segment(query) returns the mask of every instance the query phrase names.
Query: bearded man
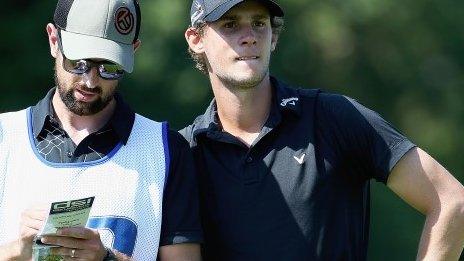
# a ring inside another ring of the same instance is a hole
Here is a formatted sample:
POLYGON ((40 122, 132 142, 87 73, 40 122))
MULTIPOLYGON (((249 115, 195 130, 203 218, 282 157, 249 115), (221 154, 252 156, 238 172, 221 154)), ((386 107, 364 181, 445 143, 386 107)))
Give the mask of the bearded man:
POLYGON ((46 26, 51 55, 55 58, 55 72, 56 86, 36 105, 20 111, 0 114, 0 260, 31 260, 34 244, 55 245, 48 250, 50 255, 58 255, 61 259, 96 260, 173 260, 199 260, 199 246, 201 235, 198 214, 197 190, 192 158, 188 144, 177 132, 169 130, 166 123, 152 121, 134 112, 116 91, 117 85, 126 73, 133 72, 134 52, 141 45, 138 36, 140 28, 140 8, 136 0, 59 0, 55 11, 54 22, 46 26), (56 234, 36 238, 38 232, 44 225, 50 203, 94 197, 89 219, 86 227, 69 227, 58 229, 56 234))

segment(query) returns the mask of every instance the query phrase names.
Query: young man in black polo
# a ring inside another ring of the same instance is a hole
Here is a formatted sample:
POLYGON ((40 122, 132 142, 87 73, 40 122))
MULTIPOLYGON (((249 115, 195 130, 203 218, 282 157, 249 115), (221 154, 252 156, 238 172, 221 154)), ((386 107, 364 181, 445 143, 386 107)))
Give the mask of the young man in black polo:
POLYGON ((53 245, 58 247, 46 247, 40 258, 36 254, 33 260, 158 260, 200 260, 201 231, 198 213, 198 194, 193 159, 188 144, 180 134, 169 129, 166 123, 155 122, 135 113, 115 91, 122 76, 133 71, 135 49, 140 45, 138 34, 140 27, 140 9, 136 0, 58 0, 53 23, 46 26, 51 55, 55 58, 55 72, 56 86, 36 105, 22 111, 0 114, 0 260, 31 260, 34 246, 53 245), (35 237, 44 225, 52 203, 94 197, 87 227, 65 227, 41 237, 35 237))
POLYGON ((206 260, 366 260, 369 231, 369 180, 373 178, 384 183, 394 192, 427 216, 418 252, 418 259, 435 260, 457 260, 464 244, 464 188, 451 174, 430 156, 411 142, 377 114, 349 98, 340 95, 324 93, 314 90, 295 89, 269 75, 269 59, 276 46, 282 23, 283 11, 275 2, 267 0, 194 0, 191 10, 191 26, 184 32, 190 51, 199 69, 208 75, 215 98, 204 114, 198 117, 192 124, 181 131, 190 143, 199 168, 200 196, 200 209, 205 237, 203 255, 206 260))

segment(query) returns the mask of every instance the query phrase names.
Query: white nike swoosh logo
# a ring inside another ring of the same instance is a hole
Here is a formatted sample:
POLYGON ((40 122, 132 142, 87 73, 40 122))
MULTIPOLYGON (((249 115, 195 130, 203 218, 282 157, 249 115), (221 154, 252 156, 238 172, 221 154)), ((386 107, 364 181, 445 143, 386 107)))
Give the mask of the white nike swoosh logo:
POLYGON ((295 156, 293 156, 296 161, 301 165, 304 161, 305 154, 306 153, 302 154, 299 158, 295 156))

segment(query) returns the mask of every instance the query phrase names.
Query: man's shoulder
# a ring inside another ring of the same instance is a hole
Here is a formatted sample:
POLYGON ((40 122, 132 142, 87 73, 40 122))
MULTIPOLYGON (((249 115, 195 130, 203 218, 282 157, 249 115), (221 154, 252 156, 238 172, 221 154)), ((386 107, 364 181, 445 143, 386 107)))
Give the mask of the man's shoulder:
POLYGON ((295 97, 297 97, 304 103, 310 100, 317 100, 318 107, 328 108, 328 109, 341 107, 346 106, 353 103, 354 99, 341 94, 330 92, 321 88, 307 87, 308 86, 291 85, 284 82, 280 80, 274 79, 274 83, 277 83, 278 88, 277 92, 279 98, 283 98, 282 101, 284 104, 287 100, 290 101, 295 97))
POLYGON ((346 107, 347 106, 353 106, 353 103, 356 102, 355 99, 349 97, 338 93, 333 93, 324 91, 319 94, 318 99, 318 105, 326 109, 342 109, 346 107))
POLYGON ((322 92, 318 98, 318 113, 326 116, 326 118, 351 121, 357 119, 368 119, 379 116, 377 112, 367 107, 361 102, 356 99, 342 94, 322 92))
POLYGON ((127 140, 131 136, 135 134, 142 137, 146 135, 151 136, 155 134, 160 136, 165 136, 167 130, 169 126, 167 122, 160 122, 141 115, 135 112, 132 124, 125 129, 119 126, 121 135, 128 135, 127 140))
POLYGON ((138 113, 133 114, 135 115, 135 120, 149 124, 161 124, 166 123, 166 122, 154 120, 155 119, 148 118, 148 117, 138 113))
POLYGON ((23 113, 29 109, 30 108, 25 108, 23 109, 12 111, 1 112, 0 114, 0 118, 6 118, 13 117, 18 114, 21 113, 23 113))
POLYGON ((3 142, 7 129, 10 128, 16 124, 16 125, 21 122, 25 122, 27 120, 24 118, 19 116, 23 115, 25 116, 26 109, 22 109, 24 110, 17 111, 0 113, 0 143, 4 143, 3 142))
POLYGON ((315 104, 316 113, 318 121, 330 121, 341 122, 346 121, 350 122, 354 117, 362 112, 366 111, 366 108, 356 100, 343 94, 332 92, 319 88, 311 88, 294 85, 290 85, 274 78, 273 81, 278 85, 278 92, 277 96, 282 99, 281 102, 281 106, 285 106, 285 103, 290 102, 294 99, 299 99, 299 101, 303 107, 302 110, 305 110, 305 106, 312 106, 315 104))
POLYGON ((169 128, 167 131, 167 134, 169 146, 171 149, 176 148, 181 148, 186 149, 184 148, 189 147, 187 142, 184 136, 179 132, 169 128))
POLYGON ((327 107, 337 107, 338 105, 342 105, 354 99, 352 99, 346 96, 336 93, 330 92, 321 88, 319 88, 289 84, 279 79, 272 77, 271 80, 275 87, 276 85, 277 96, 281 101, 283 103, 292 101, 292 99, 298 98, 304 103, 310 100, 317 100, 318 106, 322 105, 327 107))
POLYGON ((321 88, 305 87, 294 85, 280 84, 279 92, 286 94, 287 96, 290 95, 298 96, 303 103, 310 100, 316 101, 317 106, 317 110, 327 111, 329 113, 336 113, 340 111, 345 109, 354 107, 358 102, 354 99, 345 95, 339 93, 331 92, 321 88))
POLYGON ((17 116, 23 115, 27 115, 26 114, 27 109, 21 109, 23 110, 0 113, 0 123, 8 121, 17 121, 19 120, 24 121, 24 119, 17 116))

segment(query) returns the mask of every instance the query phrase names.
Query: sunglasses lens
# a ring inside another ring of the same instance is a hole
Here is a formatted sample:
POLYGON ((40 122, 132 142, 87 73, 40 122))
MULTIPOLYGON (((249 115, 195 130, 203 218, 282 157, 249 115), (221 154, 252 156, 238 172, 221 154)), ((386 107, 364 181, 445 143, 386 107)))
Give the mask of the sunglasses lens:
POLYGON ((100 67, 102 72, 113 73, 119 73, 123 70, 119 65, 113 64, 101 64, 100 67))
POLYGON ((121 66, 111 63, 103 63, 105 64, 100 64, 99 68, 99 72, 101 77, 107 79, 117 79, 121 77, 124 73, 124 72, 121 66))
POLYGON ((116 64, 107 61, 101 62, 96 62, 84 60, 70 60, 64 57, 63 62, 63 66, 65 70, 71 73, 78 74, 83 74, 89 71, 92 67, 97 66, 99 74, 102 78, 109 80, 114 80, 118 79, 122 77, 124 73, 124 71, 122 67, 116 64))
POLYGON ((66 71, 77 74, 82 74, 86 72, 89 68, 86 61, 84 60, 70 60, 66 58, 63 61, 63 66, 66 71))

